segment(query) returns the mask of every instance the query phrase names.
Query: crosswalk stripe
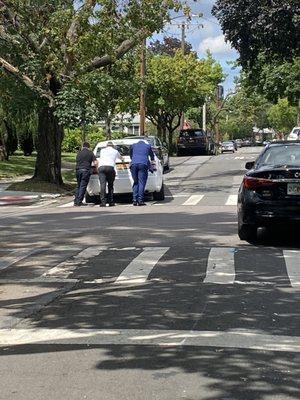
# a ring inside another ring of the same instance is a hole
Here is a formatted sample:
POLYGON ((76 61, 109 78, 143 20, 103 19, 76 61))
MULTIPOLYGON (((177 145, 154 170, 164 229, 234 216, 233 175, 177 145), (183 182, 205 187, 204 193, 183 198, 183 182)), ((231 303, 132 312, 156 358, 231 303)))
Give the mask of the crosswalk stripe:
POLYGON ((255 330, 210 331, 178 330, 168 330, 164 329, 158 330, 136 329, 90 329, 84 328, 80 329, 54 328, 36 328, 26 329, 18 328, 16 329, 0 329, 0 346, 7 346, 24 345, 34 343, 53 344, 66 344, 80 345, 88 343, 91 345, 145 345, 168 346, 184 346, 207 347, 248 349, 268 351, 291 352, 300 353, 300 336, 277 335, 265 334, 255 330))
POLYGON ((118 277, 115 283, 145 283, 150 273, 160 259, 169 249, 169 247, 148 247, 140 254, 135 258, 129 264, 118 277))
POLYGON ((236 194, 232 195, 229 195, 227 201, 226 200, 226 205, 237 205, 238 197, 238 195, 234 195, 236 194))
POLYGON ((68 278, 68 277, 72 271, 86 263, 90 258, 100 255, 102 251, 106 250, 108 248, 101 246, 91 246, 81 251, 76 255, 70 259, 64 261, 56 266, 52 268, 42 275, 46 277, 49 276, 58 276, 64 278, 68 278))
POLYGON ((192 195, 182 204, 185 205, 196 205, 203 199, 204 195, 192 195))
POLYGON ((300 251, 296 250, 283 250, 283 253, 285 261, 287 271, 291 284, 292 287, 300 287, 300 251))
POLYGON ((39 251, 42 249, 19 249, 14 251, 13 251, 9 254, 0 260, 0 270, 2 270, 6 269, 12 265, 39 251))
POLYGON ((60 208, 63 208, 70 207, 74 205, 74 201, 71 201, 71 202, 61 205, 57 206, 60 208))
POLYGON ((234 283, 235 277, 234 255, 235 249, 233 248, 211 248, 208 259, 207 266, 206 276, 203 282, 205 283, 224 284, 230 284, 234 283))

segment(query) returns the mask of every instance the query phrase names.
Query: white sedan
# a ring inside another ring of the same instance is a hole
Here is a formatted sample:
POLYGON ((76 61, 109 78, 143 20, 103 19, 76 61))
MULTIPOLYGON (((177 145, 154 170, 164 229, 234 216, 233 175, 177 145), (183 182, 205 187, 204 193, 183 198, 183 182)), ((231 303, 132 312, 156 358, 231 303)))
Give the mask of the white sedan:
MULTIPOLYGON (((114 194, 128 194, 132 192, 133 180, 130 171, 130 145, 137 143, 140 139, 135 140, 129 139, 120 139, 116 140, 111 140, 116 148, 123 157, 124 161, 117 160, 116 165, 116 176, 114 184, 114 194)), ((154 200, 164 200, 163 169, 161 162, 155 154, 155 170, 151 173, 149 170, 148 178, 145 190, 146 193, 153 193, 154 200)), ((87 203, 98 203, 100 200, 100 186, 98 174, 95 169, 90 178, 85 197, 87 203)), ((100 156, 101 149, 106 147, 108 141, 98 142, 93 152, 98 160, 100 156)))

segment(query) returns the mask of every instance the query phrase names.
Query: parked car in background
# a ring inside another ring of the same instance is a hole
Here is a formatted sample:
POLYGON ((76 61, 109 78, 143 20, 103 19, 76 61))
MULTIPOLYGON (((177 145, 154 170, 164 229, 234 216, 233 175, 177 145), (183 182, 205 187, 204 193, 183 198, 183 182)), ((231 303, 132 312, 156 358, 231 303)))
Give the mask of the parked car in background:
POLYGON ((152 149, 157 156, 161 161, 163 166, 164 171, 168 171, 170 167, 170 163, 168 150, 167 145, 162 143, 162 142, 158 137, 154 136, 129 136, 124 138, 124 139, 129 140, 141 140, 141 139, 145 140, 151 145, 152 149))
MULTIPOLYGON (((130 147, 133 143, 137 143, 141 138, 136 139, 124 139, 112 140, 115 147, 124 158, 124 162, 117 160, 116 165, 116 176, 114 184, 114 194, 128 194, 132 192, 132 188, 133 182, 129 167, 130 165, 130 147)), ((155 170, 151 173, 149 173, 145 190, 146 193, 152 193, 154 200, 164 200, 163 169, 161 162, 155 154, 155 170)), ((94 170, 90 178, 86 193, 86 203, 100 203, 100 186, 98 174, 96 170, 94 170)), ((101 149, 105 148, 108 141, 98 142, 93 152, 98 160, 100 156, 101 149)))
POLYGON ((300 224, 300 143, 287 141, 270 143, 262 152, 256 161, 246 163, 247 172, 240 187, 238 197, 238 234, 241 240, 251 241, 256 239, 258 227, 269 227, 275 224, 282 224, 295 223, 300 224))
POLYGON ((235 142, 238 148, 241 148, 242 146, 242 139, 236 139, 235 142))
POLYGON ((294 127, 291 132, 287 137, 288 142, 289 141, 296 140, 300 140, 300 127, 294 127))
POLYGON ((232 141, 225 141, 227 142, 222 142, 221 145, 221 153, 227 152, 231 152, 234 153, 235 151, 234 145, 232 141))
POLYGON ((198 129, 187 129, 181 130, 179 136, 177 140, 177 156, 193 154, 198 154, 209 155, 209 140, 206 132, 200 128, 198 129))

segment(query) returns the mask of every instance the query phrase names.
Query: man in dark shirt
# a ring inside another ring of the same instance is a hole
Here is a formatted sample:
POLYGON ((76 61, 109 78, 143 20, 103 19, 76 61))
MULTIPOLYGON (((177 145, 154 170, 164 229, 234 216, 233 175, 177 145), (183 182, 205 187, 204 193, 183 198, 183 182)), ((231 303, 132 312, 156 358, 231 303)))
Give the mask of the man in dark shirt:
POLYGON ((91 174, 92 164, 97 167, 97 160, 94 154, 90 149, 89 143, 85 142, 82 148, 78 153, 76 159, 76 173, 77 185, 74 202, 74 206, 82 206, 83 204, 82 202, 84 197, 89 180, 91 174))
POLYGON ((141 140, 134 144, 130 147, 131 167, 130 166, 131 173, 133 180, 133 206, 143 206, 147 204, 144 201, 144 193, 147 180, 148 176, 148 171, 150 163, 149 158, 150 156, 151 161, 154 161, 154 154, 150 145, 144 141, 141 140))

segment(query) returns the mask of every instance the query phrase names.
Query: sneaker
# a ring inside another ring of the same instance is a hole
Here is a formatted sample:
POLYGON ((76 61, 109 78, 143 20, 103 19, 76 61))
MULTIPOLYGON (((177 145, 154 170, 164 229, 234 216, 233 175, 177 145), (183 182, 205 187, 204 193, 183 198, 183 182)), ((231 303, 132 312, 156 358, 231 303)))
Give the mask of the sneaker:
POLYGON ((111 207, 115 206, 115 203, 109 203, 109 207, 111 207))
POLYGON ((106 204, 102 204, 102 203, 98 206, 101 207, 106 207, 106 204))
POLYGON ((135 201, 133 201, 133 206, 137 206, 139 204, 135 201))
POLYGON ((139 206, 146 206, 147 204, 143 202, 139 202, 138 205, 139 206))

